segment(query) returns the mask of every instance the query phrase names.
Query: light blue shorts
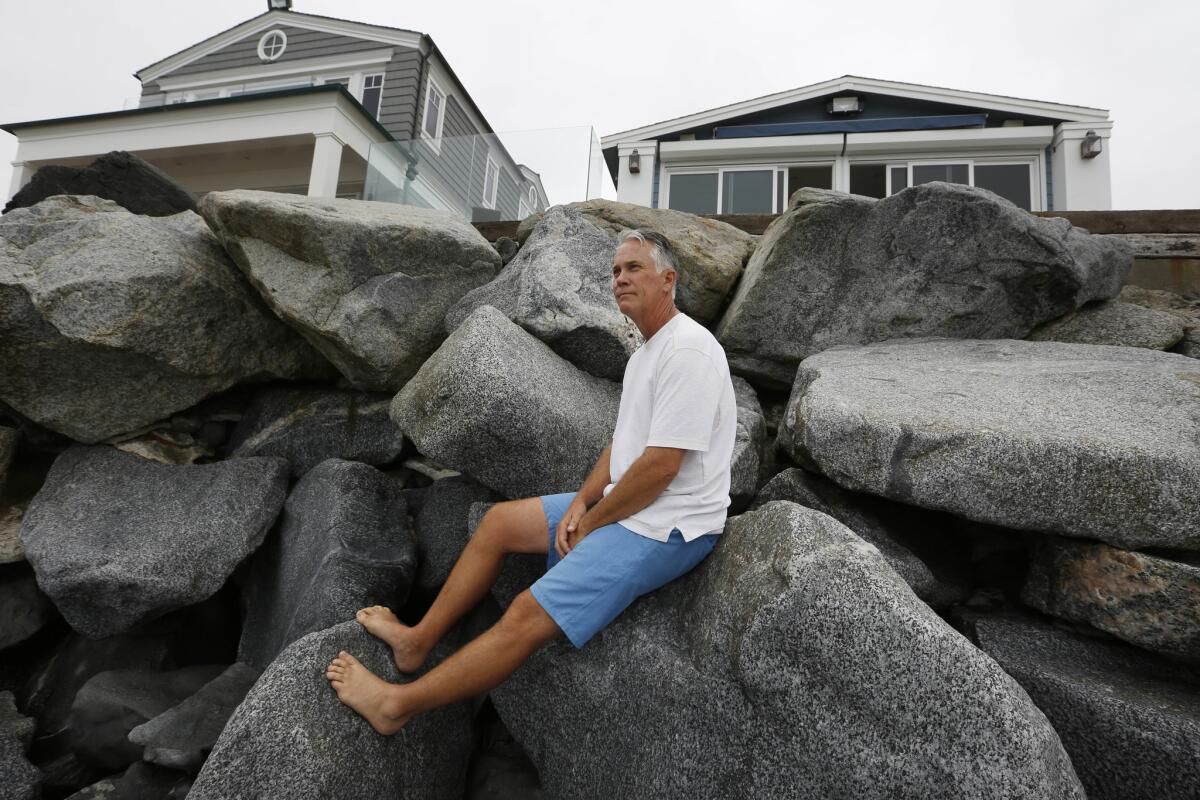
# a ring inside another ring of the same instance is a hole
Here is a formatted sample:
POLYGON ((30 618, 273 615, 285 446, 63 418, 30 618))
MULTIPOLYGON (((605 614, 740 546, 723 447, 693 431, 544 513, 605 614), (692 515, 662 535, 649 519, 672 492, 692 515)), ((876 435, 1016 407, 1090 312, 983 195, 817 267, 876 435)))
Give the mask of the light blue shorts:
POLYGON ((555 530, 576 493, 566 493, 540 497, 549 527, 547 572, 531 586, 532 595, 578 649, 614 619, 638 597, 660 587, 686 573, 702 561, 715 546, 720 534, 707 534, 686 543, 679 529, 673 529, 667 542, 660 542, 640 535, 617 523, 598 528, 577 544, 565 558, 559 559, 555 547, 555 530))

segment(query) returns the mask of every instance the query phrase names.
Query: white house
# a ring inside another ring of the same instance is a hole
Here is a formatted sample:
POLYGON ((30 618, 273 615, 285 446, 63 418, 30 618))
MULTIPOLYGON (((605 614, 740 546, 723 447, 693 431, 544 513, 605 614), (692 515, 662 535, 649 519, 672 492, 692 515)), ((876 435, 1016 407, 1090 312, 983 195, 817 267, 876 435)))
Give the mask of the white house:
POLYGON ((701 214, 779 213, 793 192, 803 186, 832 189, 883 198, 908 186, 940 179, 988 188, 1028 210, 1110 210, 1109 140, 1113 124, 1106 110, 850 76, 843 77, 605 136, 601 142, 620 200, 651 207, 673 208, 701 214))
POLYGON ((266 12, 137 71, 142 94, 137 109, 0 125, 19 139, 11 193, 16 193, 38 167, 49 164, 80 166, 111 150, 127 150, 158 166, 196 194, 218 189, 251 188, 326 196, 361 196, 369 178, 376 191, 386 185, 393 200, 456 211, 471 219, 513 219, 544 208, 548 201, 538 173, 514 161, 430 37, 418 32, 290 11, 291 0, 271 0, 266 12))

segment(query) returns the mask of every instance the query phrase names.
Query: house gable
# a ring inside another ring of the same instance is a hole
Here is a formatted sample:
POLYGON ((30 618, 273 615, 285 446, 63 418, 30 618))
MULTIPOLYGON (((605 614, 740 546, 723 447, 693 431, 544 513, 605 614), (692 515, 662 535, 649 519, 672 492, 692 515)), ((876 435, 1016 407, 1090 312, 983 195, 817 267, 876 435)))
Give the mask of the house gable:
MULTIPOLYGON (((681 138, 710 139, 720 136, 736 136, 739 128, 750 126, 779 126, 810 123, 836 123, 849 120, 872 120, 884 127, 891 121, 899 131, 921 124, 918 120, 943 119, 947 127, 997 127, 1015 124, 1027 126, 1056 124, 1062 120, 1041 116, 996 111, 975 105, 962 105, 890 96, 884 94, 861 92, 852 93, 862 101, 863 111, 845 115, 831 115, 828 110, 828 103, 834 97, 849 94, 845 92, 832 92, 825 95, 728 118, 663 135, 658 141, 677 141, 681 138)), ((755 135, 769 135, 768 128, 755 135)), ((787 135, 791 131, 784 131, 779 135, 787 135)))
POLYGON ((159 82, 164 78, 176 78, 223 70, 240 70, 261 66, 264 62, 258 57, 258 42, 265 33, 276 30, 282 31, 287 36, 287 45, 282 55, 270 64, 279 66, 294 62, 375 51, 379 51, 383 45, 379 41, 322 32, 294 25, 274 24, 253 32, 236 41, 159 76, 159 82))
MULTIPOLYGON (((929 109, 956 109, 948 113, 962 114, 966 108, 989 114, 989 125, 998 124, 1005 119, 1030 119, 1029 124, 1047 124, 1046 119, 1055 122, 1074 121, 1083 122, 1108 120, 1108 110, 1053 103, 851 76, 844 77, 732 104, 606 136, 602 140, 602 148, 610 148, 622 141, 657 139, 668 140, 685 133, 697 133, 719 125, 751 124, 743 120, 758 118, 773 119, 772 115, 805 114, 820 108, 825 120, 824 104, 830 97, 844 95, 874 97, 879 113, 889 113, 888 108, 907 113, 918 107, 929 109)), ((870 105, 865 104, 867 113, 873 113, 870 105)), ((807 121, 802 119, 780 121, 807 121)))
POLYGON ((222 50, 249 37, 260 35, 273 27, 288 26, 302 28, 308 31, 348 37, 373 42, 417 49, 422 47, 422 33, 288 11, 268 11, 139 70, 135 75, 144 84, 184 68, 195 61, 222 50))

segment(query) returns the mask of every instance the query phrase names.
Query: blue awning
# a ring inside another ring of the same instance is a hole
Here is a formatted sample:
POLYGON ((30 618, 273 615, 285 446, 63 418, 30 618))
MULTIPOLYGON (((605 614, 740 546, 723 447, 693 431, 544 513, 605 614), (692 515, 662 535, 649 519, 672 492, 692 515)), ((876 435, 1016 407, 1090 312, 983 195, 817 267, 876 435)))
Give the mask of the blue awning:
POLYGON ((852 133, 985 127, 988 114, 964 114, 935 116, 841 120, 726 126, 714 128, 714 138, 720 139, 819 134, 824 133, 852 133))

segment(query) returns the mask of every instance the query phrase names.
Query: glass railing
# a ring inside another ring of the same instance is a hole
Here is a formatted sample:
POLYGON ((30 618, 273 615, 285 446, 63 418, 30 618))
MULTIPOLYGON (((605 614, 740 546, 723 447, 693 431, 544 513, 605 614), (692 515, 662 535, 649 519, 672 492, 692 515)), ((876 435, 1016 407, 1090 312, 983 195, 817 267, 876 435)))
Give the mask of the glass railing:
POLYGON ((421 138, 373 144, 368 160, 363 199, 450 210, 474 222, 519 219, 553 205, 597 198, 616 199, 616 190, 604 160, 595 131, 588 126, 434 138, 421 138))

